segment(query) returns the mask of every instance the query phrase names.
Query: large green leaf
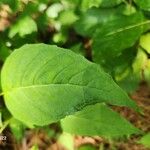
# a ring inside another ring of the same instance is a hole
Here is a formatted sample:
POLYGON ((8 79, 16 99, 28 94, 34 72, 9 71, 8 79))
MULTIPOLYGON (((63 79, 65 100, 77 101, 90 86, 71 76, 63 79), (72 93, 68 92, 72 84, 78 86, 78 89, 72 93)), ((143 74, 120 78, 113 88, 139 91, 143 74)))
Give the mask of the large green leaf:
POLYGON ((4 94, 5 101, 6 105, 15 118, 24 122, 37 125, 43 125, 60 120, 60 119, 77 111, 88 105, 97 103, 98 102, 104 102, 115 105, 128 106, 132 108, 137 108, 136 104, 130 99, 124 91, 117 86, 110 76, 103 71, 99 66, 95 64, 90 62, 83 57, 72 52, 72 51, 56 47, 43 44, 33 44, 29 45, 26 45, 14 51, 7 59, 2 70, 2 87, 4 94))
POLYGON ((64 131, 67 132, 74 134, 81 135, 95 136, 96 135, 110 137, 108 136, 115 137, 116 137, 124 135, 129 135, 135 133, 137 133, 139 130, 134 127, 127 121, 118 114, 112 110, 107 106, 104 104, 95 104, 97 105, 88 106, 84 109, 83 110, 78 112, 74 115, 69 116, 64 119, 61 120, 61 124, 64 131))
POLYGON ((138 12, 129 16, 121 15, 116 16, 116 18, 110 21, 103 25, 103 27, 99 28, 96 32, 94 36, 93 43, 93 53, 94 61, 100 63, 105 63, 110 60, 117 56, 121 55, 121 52, 125 49, 130 47, 133 46, 136 41, 137 41, 144 29, 143 28, 144 24, 146 24, 150 22, 148 21, 143 21, 144 19, 142 13, 138 12))

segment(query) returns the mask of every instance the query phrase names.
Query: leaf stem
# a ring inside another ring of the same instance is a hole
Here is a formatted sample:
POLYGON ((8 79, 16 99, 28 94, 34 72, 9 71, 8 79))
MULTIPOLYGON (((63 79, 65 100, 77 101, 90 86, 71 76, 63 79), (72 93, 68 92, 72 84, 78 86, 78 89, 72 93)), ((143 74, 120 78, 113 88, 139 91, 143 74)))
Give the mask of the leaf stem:
POLYGON ((12 118, 11 118, 7 120, 6 120, 3 125, 0 129, 0 135, 6 127, 7 127, 10 122, 12 118))

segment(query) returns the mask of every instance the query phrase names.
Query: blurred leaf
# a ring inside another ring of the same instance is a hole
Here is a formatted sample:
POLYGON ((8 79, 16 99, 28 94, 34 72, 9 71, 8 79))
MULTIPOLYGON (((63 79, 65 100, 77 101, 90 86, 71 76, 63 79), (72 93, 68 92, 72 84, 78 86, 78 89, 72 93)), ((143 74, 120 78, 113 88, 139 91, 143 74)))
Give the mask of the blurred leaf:
POLYGON ((100 3, 101 5, 102 0, 82 0, 81 3, 81 10, 85 11, 90 8, 94 6, 97 7, 99 7, 100 3))
POLYGON ((121 3, 122 2, 124 1, 122 0, 102 0, 102 2, 100 6, 105 7, 112 7, 117 5, 121 3))
MULTIPOLYGON (((132 94, 138 87, 141 80, 143 80, 143 74, 142 76, 144 69, 145 71, 145 66, 147 59, 147 57, 145 53, 140 49, 138 49, 138 51, 136 55, 135 54, 135 58, 131 58, 133 62, 134 63, 130 64, 123 74, 120 75, 122 76, 117 76, 116 79, 119 86, 123 88, 127 92, 132 94)), ((127 54, 128 56, 128 53, 127 54)), ((122 65, 122 62, 121 63, 122 65)))
POLYGON ((58 17, 60 18, 58 18, 62 25, 70 25, 74 23, 77 19, 77 17, 73 11, 71 10, 67 10, 62 12, 61 12, 60 16, 58 17), (68 20, 68 18, 69 18, 69 19, 68 20))
POLYGON ((30 17, 28 16, 32 17, 31 16, 39 11, 39 1, 31 1, 29 0, 27 4, 24 4, 22 13, 20 14, 22 18, 23 17, 27 16, 30 17))
POLYGON ((42 13, 36 20, 37 25, 39 30, 41 31, 45 31, 47 28, 49 24, 49 19, 46 14, 47 13, 42 13))
POLYGON ((141 35, 140 42, 140 46, 143 48, 150 54, 150 33, 148 33, 146 34, 142 36, 141 35))
POLYGON ((110 0, 112 1, 108 0, 82 0, 81 5, 81 10, 85 11, 92 7, 100 7, 98 6, 103 7, 112 7, 117 5, 121 3, 122 2, 124 1, 122 0, 110 0))
POLYGON ((148 133, 142 137, 139 142, 140 143, 149 148, 150 148, 150 133, 148 133))
POLYGON ((2 115, 3 120, 9 120, 11 118, 11 114, 10 113, 6 107, 2 107, 1 106, 0 111, 2 115))
MULTIPOLYGON (((46 4, 50 1, 48 0, 37 0, 41 3, 46 3, 46 4)), ((53 2, 57 1, 59 0, 50 0, 53 2)))
POLYGON ((150 0, 134 0, 137 5, 142 9, 150 11, 150 0))
POLYGON ((84 145, 83 145, 78 148, 78 150, 97 150, 97 148, 92 145, 88 144, 84 145))
POLYGON ((117 81, 118 85, 124 90, 128 93, 132 94, 136 89, 137 91, 137 89, 139 86, 141 80, 140 80, 138 75, 139 75, 140 74, 139 71, 137 76, 137 74, 135 74, 129 67, 126 71, 125 69, 125 75, 122 79, 117 81))
POLYGON ((138 12, 134 14, 129 16, 119 15, 113 20, 111 21, 109 21, 102 26, 104 27, 99 28, 94 35, 93 44, 93 55, 94 61, 101 64, 104 63, 108 63, 106 62, 113 58, 120 55, 123 50, 132 46, 133 46, 140 36, 143 31, 143 24, 149 23, 150 22, 145 22, 143 17, 142 13, 138 12))
POLYGON ((1 0, 0 3, 1 4, 8 4, 9 6, 12 10, 13 11, 17 11, 18 7, 19 9, 20 4, 20 0, 1 0))
POLYGON ((47 16, 51 18, 55 18, 58 17, 59 13, 64 9, 63 5, 60 3, 55 3, 51 5, 46 11, 47 16))
POLYGON ((23 45, 28 43, 28 44, 32 43, 36 43, 37 41, 36 37, 37 39, 37 37, 35 33, 33 33, 31 34, 25 35, 24 37, 20 37, 18 34, 14 37, 11 39, 11 41, 13 49, 15 49, 21 47, 23 45))
POLYGON ((13 118, 12 120, 11 118, 11 122, 9 124, 11 131, 13 134, 16 140, 19 142, 21 141, 24 135, 25 129, 25 127, 22 122, 19 121, 13 118))
POLYGON ((107 62, 101 62, 102 67, 110 74, 116 79, 117 79, 117 81, 124 77, 125 73, 124 75, 126 69, 130 67, 132 64, 132 63, 136 56, 136 51, 138 51, 134 48, 129 48, 124 50, 123 50, 120 55, 113 58, 107 60, 107 62))
POLYGON ((141 80, 142 71, 143 71, 147 60, 147 56, 142 49, 139 48, 137 54, 137 55, 132 65, 133 71, 135 74, 140 74, 138 75, 141 80))
POLYGON ((24 36, 32 33, 37 31, 37 27, 36 23, 31 17, 25 16, 19 19, 18 20, 13 26, 11 26, 9 33, 9 38, 13 38, 17 33, 18 35, 19 33, 20 37, 24 37, 24 36))
POLYGON ((90 9, 86 12, 81 15, 80 19, 76 22, 74 26, 76 31, 83 36, 86 36, 91 37, 97 28, 100 28, 102 24, 105 24, 109 21, 107 20, 111 20, 113 19, 116 12, 115 9, 110 9, 108 10, 104 9, 92 8, 90 9))
POLYGON ((79 5, 81 1, 82 0, 61 0, 61 2, 63 5, 65 9, 75 10, 78 6, 79 8, 79 5))
POLYGON ((9 56, 11 52, 9 48, 5 45, 4 41, 1 41, 0 39, 0 60, 5 61, 5 59, 9 56))
POLYGON ((67 31, 66 33, 64 29, 62 32, 55 33, 53 37, 54 44, 55 43, 60 44, 64 44, 67 40, 68 37, 66 36, 68 36, 67 33, 67 31))
POLYGON ((82 110, 83 111, 78 112, 74 115, 69 116, 61 120, 62 129, 66 132, 73 134, 80 135, 89 136, 93 136, 97 135, 107 137, 119 137, 125 135, 130 135, 135 133, 139 133, 139 130, 131 125, 130 123, 123 118, 117 113, 112 110, 107 106, 104 104, 95 104, 97 105, 88 106, 82 110))
POLYGON ((58 140, 58 142, 62 145, 68 150, 74 150, 74 139, 73 135, 72 135, 68 133, 64 133, 66 132, 62 133, 58 140))
POLYGON ((48 126, 45 126, 42 128, 48 136, 50 138, 51 138, 55 137, 55 133, 54 129, 53 129, 48 126))
POLYGON ((81 55, 85 56, 85 51, 83 47, 81 46, 83 46, 82 43, 78 43, 76 44, 71 46, 70 49, 74 52, 81 55))
POLYGON ((130 15, 136 13, 136 8, 132 5, 127 3, 126 5, 121 5, 125 7, 121 7, 120 5, 120 9, 123 9, 123 14, 128 15, 130 15))
POLYGON ((145 82, 146 80, 147 82, 150 86, 150 59, 147 59, 146 63, 145 61, 145 68, 143 70, 145 82))
POLYGON ((35 146, 31 146, 33 147, 29 149, 31 150, 39 150, 38 145, 34 145, 35 146))

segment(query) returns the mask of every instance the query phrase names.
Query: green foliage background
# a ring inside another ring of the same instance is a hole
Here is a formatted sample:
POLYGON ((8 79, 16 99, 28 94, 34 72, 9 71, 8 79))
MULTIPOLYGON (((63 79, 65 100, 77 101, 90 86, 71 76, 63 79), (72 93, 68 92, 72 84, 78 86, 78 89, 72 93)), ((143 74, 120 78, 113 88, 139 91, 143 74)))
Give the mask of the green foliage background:
MULTIPOLYGON (((60 47, 66 48, 74 52, 99 65, 101 69, 108 73, 117 84, 128 93, 131 94, 137 89, 141 81, 146 81, 149 85, 150 81, 150 27, 150 0, 30 0, 32 1, 24 0, 0 0, 0 63, 2 67, 7 57, 16 49, 26 44, 44 43, 51 45, 56 45, 60 47)), ((62 128, 66 131, 72 133, 84 135, 99 135, 108 137, 128 135, 139 131, 104 104, 96 104, 95 106, 87 107, 82 111, 68 117, 61 121, 62 128), (104 126, 112 121, 113 116, 117 116, 114 122, 115 126, 121 130, 112 129, 112 131, 109 126, 105 130, 104 126), (93 125, 91 129, 87 128, 86 124, 88 124, 91 117, 95 116, 92 121, 93 125), (109 120, 98 120, 101 115, 109 120), (77 128, 76 123, 80 122, 81 129, 77 128), (86 111, 92 111, 93 114, 89 115, 86 111), (127 126, 122 129, 124 122, 127 126), (121 124, 117 127, 117 122, 121 124), (102 126, 99 122, 103 122, 102 126), (71 128, 72 124, 75 128, 71 128), (124 129, 124 133, 120 131, 124 129)), ((10 119, 11 117, 6 107, 2 105, 1 108, 1 131, 8 121, 16 139, 19 140, 22 138, 26 126, 19 121, 14 119, 10 119), (20 127, 16 129, 15 123, 20 127)), ((23 52, 21 59, 15 62, 18 63, 22 59, 25 61, 33 55, 29 52, 27 57, 23 52)), ((33 127, 34 121, 23 119, 22 121, 29 127, 33 127)), ((14 66, 10 66, 10 70, 14 71, 18 67, 14 66)), ((80 63, 83 59, 78 59, 79 64, 76 69, 80 68, 80 63)), ((100 78, 98 73, 94 69, 96 76, 100 78)), ((14 108, 16 104, 14 102, 10 107, 14 108)), ((74 57, 79 58, 77 56, 72 53, 74 57)), ((50 55, 52 54, 45 54, 45 57, 50 55)), ((41 125, 43 124, 38 122, 37 125, 41 125)), ((71 70, 67 72, 71 75, 71 70)), ((106 96, 111 98, 111 94, 106 96)), ((62 118, 52 120, 57 121, 62 118)), ((19 106, 16 110, 19 111, 19 106)), ((96 83, 92 85, 96 86, 96 83)), ((57 47, 56 49, 55 48, 57 54, 57 47)))

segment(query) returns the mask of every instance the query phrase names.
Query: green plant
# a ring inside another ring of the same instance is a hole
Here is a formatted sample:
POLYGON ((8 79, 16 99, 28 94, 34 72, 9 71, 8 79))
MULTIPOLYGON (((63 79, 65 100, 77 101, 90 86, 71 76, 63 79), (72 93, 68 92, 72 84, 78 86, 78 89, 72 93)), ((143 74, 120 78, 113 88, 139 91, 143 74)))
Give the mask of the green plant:
MULTIPOLYGON (((149 85, 150 81, 150 19, 150 4, 149 0, 91 0, 38 0, 34 1, 14 0, 2 0, 0 3, 0 57, 1 79, 0 88, 1 92, 0 117, 0 121, 1 133, 8 125, 18 142, 23 138, 26 128, 40 128, 56 122, 61 127, 63 131, 72 134, 91 136, 97 135, 109 138, 116 138, 124 136, 128 137, 132 134, 139 134, 142 132, 135 127, 116 112, 114 111, 112 106, 127 107, 137 112, 141 111, 137 104, 127 95, 132 93, 138 88, 140 81, 146 81, 149 85)), ((68 135, 63 139, 70 138, 72 141, 72 135, 68 135)), ((32 149, 38 149, 38 145, 34 144, 32 149)), ((70 143, 69 147, 73 147, 70 143)))
POLYGON ((91 106, 84 109, 84 107, 98 103, 104 103, 113 105, 126 106, 138 110, 137 106, 117 84, 113 81, 111 77, 107 74, 97 65, 88 61, 80 55, 75 54, 69 50, 56 47, 57 46, 50 46, 42 44, 37 44, 33 45, 26 45, 14 51, 7 59, 2 70, 2 77, 1 75, 3 93, 6 105, 9 110, 14 117, 28 125, 32 126, 36 125, 41 126, 49 124, 60 120, 79 111, 82 112, 74 116, 75 120, 69 117, 63 120, 62 121, 62 127, 69 132, 84 135, 94 135, 111 136, 128 135, 134 133, 138 133, 138 130, 111 110, 105 104, 91 106), (92 121, 91 128, 86 125, 92 121), (112 121, 112 125, 108 124, 112 121), (79 124, 80 128, 77 128, 79 124))
POLYGON ((139 143, 144 145, 148 148, 150 148, 150 142, 149 144, 150 138, 150 133, 148 133, 142 137, 139 141, 139 143))

